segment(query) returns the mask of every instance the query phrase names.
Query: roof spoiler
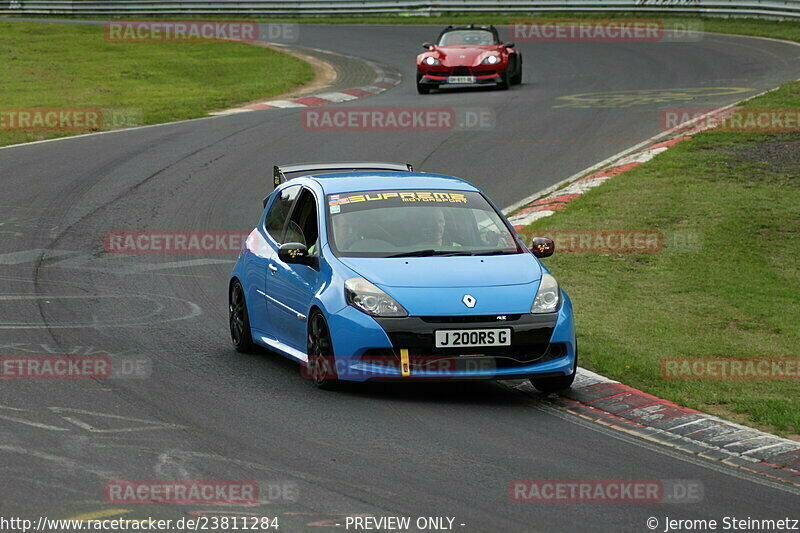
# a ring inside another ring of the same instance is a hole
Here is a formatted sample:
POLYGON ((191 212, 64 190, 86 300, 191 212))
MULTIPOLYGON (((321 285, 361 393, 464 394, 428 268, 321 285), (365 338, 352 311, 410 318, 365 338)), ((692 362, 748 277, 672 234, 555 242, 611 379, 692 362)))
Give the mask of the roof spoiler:
MULTIPOLYGON (((372 162, 318 162, 316 163, 304 163, 285 165, 275 165, 273 171, 273 188, 277 188, 281 184, 288 180, 287 174, 303 174, 305 175, 322 172, 344 171, 351 170, 373 170, 390 171, 413 172, 413 165, 408 163, 372 162)), ((264 205, 266 208, 267 198, 264 198, 264 205)))

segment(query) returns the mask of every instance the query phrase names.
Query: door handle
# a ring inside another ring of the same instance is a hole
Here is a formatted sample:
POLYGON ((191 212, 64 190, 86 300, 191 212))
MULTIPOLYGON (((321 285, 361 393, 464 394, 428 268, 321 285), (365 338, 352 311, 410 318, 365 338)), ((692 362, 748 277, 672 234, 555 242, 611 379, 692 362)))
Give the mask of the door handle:
POLYGON ((268 268, 273 272, 277 272, 278 270, 278 269, 275 265, 270 263, 269 265, 268 263, 268 268))

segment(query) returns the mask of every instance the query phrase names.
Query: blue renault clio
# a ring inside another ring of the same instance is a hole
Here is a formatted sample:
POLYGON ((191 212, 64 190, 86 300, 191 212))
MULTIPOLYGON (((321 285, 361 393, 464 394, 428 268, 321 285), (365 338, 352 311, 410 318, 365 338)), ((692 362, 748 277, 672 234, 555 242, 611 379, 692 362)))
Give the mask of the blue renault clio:
POLYGON ((528 379, 540 391, 553 392, 570 387, 578 367, 575 331, 571 301, 539 259, 553 254, 554 246, 549 239, 535 238, 529 250, 497 207, 478 188, 456 177, 415 172, 409 164, 361 162, 357 163, 313 163, 274 167, 274 190, 264 201, 264 213, 243 247, 229 280, 229 319, 232 342, 237 350, 247 352, 262 346, 298 361, 302 370, 318 387, 332 389, 346 381, 467 380, 472 379, 528 379))

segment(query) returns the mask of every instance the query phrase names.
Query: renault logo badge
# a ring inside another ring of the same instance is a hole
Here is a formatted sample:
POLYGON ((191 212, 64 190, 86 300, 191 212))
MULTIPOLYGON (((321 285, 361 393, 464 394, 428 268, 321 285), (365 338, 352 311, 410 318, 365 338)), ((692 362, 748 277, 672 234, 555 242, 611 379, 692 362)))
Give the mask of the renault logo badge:
POLYGON ((462 302, 469 308, 474 308, 477 302, 477 300, 472 296, 468 294, 467 294, 462 298, 462 302))

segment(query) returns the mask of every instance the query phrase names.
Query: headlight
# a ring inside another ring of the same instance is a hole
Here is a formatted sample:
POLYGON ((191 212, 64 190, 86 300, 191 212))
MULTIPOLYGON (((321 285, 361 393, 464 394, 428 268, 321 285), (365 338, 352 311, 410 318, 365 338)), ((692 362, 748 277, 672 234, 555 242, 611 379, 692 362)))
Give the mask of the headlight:
POLYGON ((499 62, 500 58, 497 56, 492 55, 487 57, 482 61, 482 64, 495 64, 499 62))
POLYGON ((437 65, 441 64, 440 60, 432 56, 427 56, 424 60, 425 63, 429 65, 437 65))
POLYGON ((368 314, 373 316, 384 317, 404 317, 408 315, 407 311, 396 301, 375 285, 363 278, 350 278, 345 283, 345 293, 347 303, 368 314))
POLYGON ((560 290, 557 282, 553 276, 543 272, 539 288, 534 301, 531 307, 531 313, 547 313, 554 312, 558 309, 560 302, 560 290))

